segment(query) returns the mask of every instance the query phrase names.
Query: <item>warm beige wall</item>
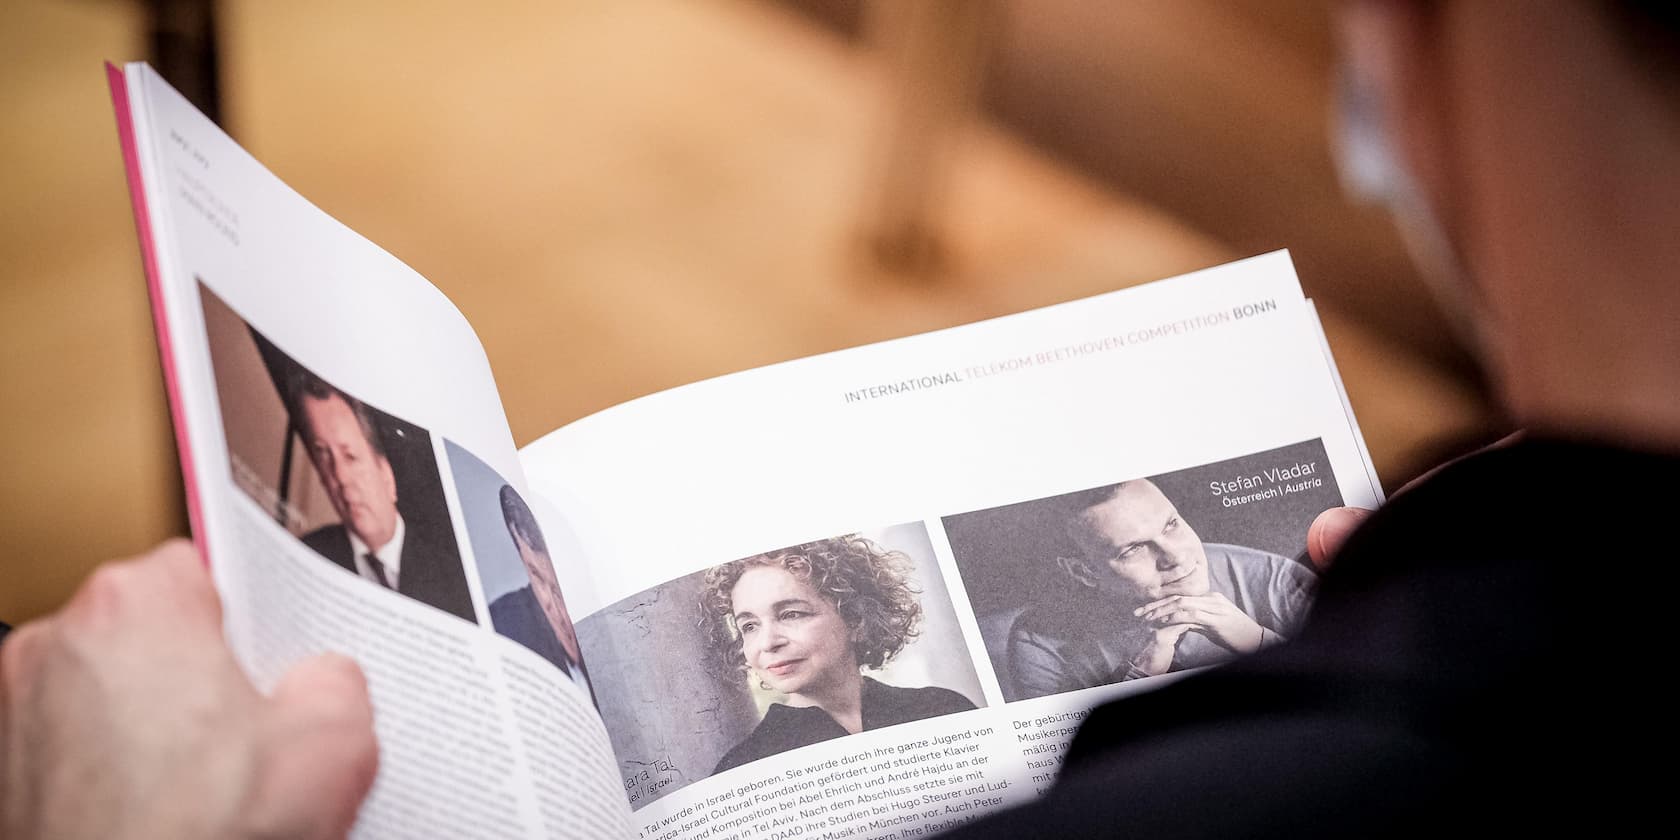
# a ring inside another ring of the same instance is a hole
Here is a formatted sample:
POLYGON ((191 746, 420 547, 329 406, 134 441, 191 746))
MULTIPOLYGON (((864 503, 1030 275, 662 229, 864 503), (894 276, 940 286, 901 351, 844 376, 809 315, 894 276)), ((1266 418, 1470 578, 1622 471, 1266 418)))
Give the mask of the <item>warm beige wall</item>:
POLYGON ((55 606, 98 559, 140 551, 184 527, 158 364, 102 61, 141 57, 140 3, 8 0, 0 4, 0 466, 0 620, 15 622, 55 606))

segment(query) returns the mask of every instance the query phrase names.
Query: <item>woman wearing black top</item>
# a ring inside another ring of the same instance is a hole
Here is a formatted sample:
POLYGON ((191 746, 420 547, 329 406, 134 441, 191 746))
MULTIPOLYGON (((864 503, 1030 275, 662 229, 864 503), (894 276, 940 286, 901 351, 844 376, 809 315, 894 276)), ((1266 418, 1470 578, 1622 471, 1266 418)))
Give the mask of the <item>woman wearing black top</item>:
POLYGON ((785 703, 773 703, 755 730, 724 755, 713 772, 720 772, 777 753, 853 733, 976 708, 959 693, 938 687, 908 688, 890 686, 861 675, 862 668, 879 669, 915 637, 923 610, 908 579, 908 560, 902 553, 887 551, 864 537, 852 535, 807 543, 727 563, 709 570, 702 598, 703 626, 720 655, 720 667, 732 679, 748 671, 766 688, 786 695, 785 703))

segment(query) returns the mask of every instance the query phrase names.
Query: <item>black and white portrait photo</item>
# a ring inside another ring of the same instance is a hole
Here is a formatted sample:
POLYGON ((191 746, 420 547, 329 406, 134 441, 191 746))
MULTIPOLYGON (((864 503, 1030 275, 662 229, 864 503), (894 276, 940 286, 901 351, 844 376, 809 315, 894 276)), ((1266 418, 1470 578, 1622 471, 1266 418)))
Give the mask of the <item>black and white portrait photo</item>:
POLYGON ((635 808, 695 781, 775 755, 854 734, 976 709, 986 701, 924 525, 912 523, 807 541, 713 565, 627 598, 580 621, 578 629, 592 666, 602 714, 625 775, 625 790, 635 808))
POLYGON ((1306 532, 1317 512, 1342 503, 1320 442, 1309 442, 1153 477, 1142 477, 1021 503, 945 517, 943 522, 1005 699, 1013 701, 1084 689, 1221 663, 1286 640, 1304 620, 1317 584, 1317 573, 1305 559, 1306 532))
POLYGON ((319 557, 362 580, 476 624, 475 614, 429 431, 375 408, 295 360, 250 325, 201 283, 199 288, 234 484, 319 557))

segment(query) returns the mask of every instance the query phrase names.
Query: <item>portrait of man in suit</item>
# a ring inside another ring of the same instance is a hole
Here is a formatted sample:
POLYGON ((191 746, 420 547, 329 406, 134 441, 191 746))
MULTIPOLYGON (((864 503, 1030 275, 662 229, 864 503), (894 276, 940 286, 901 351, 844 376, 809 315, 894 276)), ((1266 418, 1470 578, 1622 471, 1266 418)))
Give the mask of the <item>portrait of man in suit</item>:
POLYGON ((1306 617, 1317 588, 1318 574, 1305 556, 1307 529, 1321 511, 1342 504, 1341 490, 1325 466, 1329 457, 1321 440, 1313 439, 1176 470, 943 517, 943 524, 1003 697, 1010 702, 1117 684, 1221 664, 1293 638, 1306 617))
POLYGON ((1056 558, 1058 568, 1078 584, 1077 595, 1053 605, 1040 604, 1024 613, 1011 629, 1008 641, 1012 675, 1021 693, 1040 696, 1217 664, 1286 640, 1304 620, 1318 581, 1315 572, 1291 558, 1244 546, 1205 542, 1154 482, 1140 478, 1063 496, 1066 528, 1075 550, 1056 558))
POLYGON ((457 549, 404 519, 399 504, 401 486, 372 411, 356 399, 308 373, 299 372, 292 396, 293 422, 339 523, 315 529, 302 537, 303 542, 324 557, 360 578, 473 622, 474 611, 457 549))
POLYGON ((444 489, 431 431, 368 404, 297 360, 249 322, 201 281, 199 287, 232 483, 273 523, 333 564, 375 586, 391 590, 477 625, 478 621, 444 489))
POLYGON ((577 634, 565 603, 547 544, 531 510, 512 486, 503 485, 499 497, 508 538, 517 552, 529 581, 526 586, 514 589, 496 598, 490 605, 491 620, 496 631, 544 657, 593 699, 593 692, 584 663, 577 634))

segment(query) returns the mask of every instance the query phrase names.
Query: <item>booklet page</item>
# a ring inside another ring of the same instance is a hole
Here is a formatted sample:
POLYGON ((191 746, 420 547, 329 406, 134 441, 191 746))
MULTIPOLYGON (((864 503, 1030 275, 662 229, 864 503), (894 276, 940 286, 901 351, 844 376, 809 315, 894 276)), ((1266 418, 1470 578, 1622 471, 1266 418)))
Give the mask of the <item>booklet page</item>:
POLYGON ((189 488, 196 528, 224 604, 229 641, 255 680, 265 688, 304 656, 331 650, 352 655, 368 675, 381 748, 380 774, 355 831, 358 837, 624 836, 628 814, 561 589, 584 574, 577 553, 552 554, 540 531, 482 347, 456 309, 428 282, 288 189, 143 65, 132 65, 113 79, 189 488))
POLYGON ((1287 640, 1305 618, 1318 577, 1304 556, 1305 532, 1316 513, 1336 504, 1374 505, 1379 494, 1286 254, 1280 253, 1079 302, 724 377, 637 400, 558 430, 520 453, 530 482, 591 559, 589 601, 572 605, 635 824, 643 837, 892 837, 928 834, 1039 794, 1054 778, 1067 742, 1091 706, 1287 640))

